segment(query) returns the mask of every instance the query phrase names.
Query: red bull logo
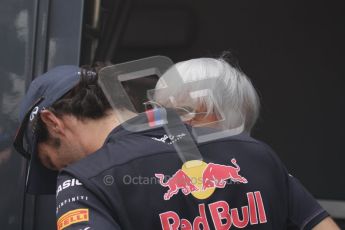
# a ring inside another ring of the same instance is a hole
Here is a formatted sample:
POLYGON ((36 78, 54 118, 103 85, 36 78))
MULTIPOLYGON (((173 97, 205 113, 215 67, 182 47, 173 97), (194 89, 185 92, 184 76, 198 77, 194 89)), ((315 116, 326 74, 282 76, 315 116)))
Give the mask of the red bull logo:
POLYGON ((260 191, 256 191, 247 193, 247 197, 248 205, 239 208, 235 208, 231 207, 229 203, 225 201, 218 201, 207 205, 203 204, 199 204, 199 216, 197 216, 191 221, 180 217, 176 212, 170 211, 159 214, 161 225, 163 230, 175 230, 179 229, 192 230, 200 230, 198 229, 209 230, 210 228, 210 224, 214 226, 214 229, 219 230, 234 228, 244 228, 249 225, 254 225, 267 223, 267 219, 264 205, 262 197, 260 191), (212 222, 207 219, 206 212, 206 208, 208 208, 212 219, 212 222))
POLYGON ((240 167, 234 157, 231 161, 232 165, 224 165, 212 163, 205 164, 207 163, 198 160, 186 162, 167 182, 164 182, 164 174, 155 174, 156 177, 159 178, 159 183, 164 187, 168 187, 168 191, 164 195, 164 200, 168 200, 175 195, 181 190, 184 195, 189 195, 190 193, 195 197, 199 199, 206 199, 212 195, 216 188, 224 188, 228 182, 243 183, 245 184, 248 183, 247 179, 239 174, 240 167))
POLYGON ((164 195, 164 200, 169 200, 173 195, 177 194, 180 189, 184 195, 188 195, 192 192, 198 190, 196 186, 192 183, 192 181, 187 175, 187 174, 180 169, 166 182, 165 183, 163 182, 164 176, 163 174, 155 174, 156 177, 159 178, 159 182, 162 186, 167 187, 169 188, 167 192, 164 195))
POLYGON ((234 157, 231 161, 235 166, 235 167, 231 166, 209 163, 205 170, 204 170, 202 178, 203 182, 203 186, 202 190, 206 190, 208 188, 214 188, 212 187, 220 188, 224 188, 226 184, 226 181, 229 179, 234 182, 247 183, 247 179, 239 175, 240 168, 238 164, 237 163, 235 158, 234 157))

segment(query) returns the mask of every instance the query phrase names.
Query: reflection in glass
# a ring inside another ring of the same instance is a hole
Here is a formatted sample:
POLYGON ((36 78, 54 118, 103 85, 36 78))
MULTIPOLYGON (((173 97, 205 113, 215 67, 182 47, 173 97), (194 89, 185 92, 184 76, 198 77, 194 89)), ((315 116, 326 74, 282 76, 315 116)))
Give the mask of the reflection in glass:
POLYGON ((35 2, 31 0, 2 0, 0 3, 0 43, 1 47, 0 58, 0 184, 0 229, 20 229, 21 223, 24 193, 23 192, 25 180, 25 161, 19 154, 15 153, 12 147, 12 143, 18 124, 18 111, 20 102, 25 90, 25 81, 30 74, 28 70, 31 68, 31 53, 33 33, 32 34, 33 16, 35 2))

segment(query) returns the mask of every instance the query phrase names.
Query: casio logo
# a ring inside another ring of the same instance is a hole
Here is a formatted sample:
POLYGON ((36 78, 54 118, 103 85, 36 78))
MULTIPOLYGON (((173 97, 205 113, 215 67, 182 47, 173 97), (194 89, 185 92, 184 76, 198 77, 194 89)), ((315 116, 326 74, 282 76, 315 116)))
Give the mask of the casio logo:
POLYGON ((79 186, 83 184, 77 179, 73 178, 74 179, 69 179, 64 181, 62 184, 58 185, 58 187, 56 193, 56 198, 60 192, 65 189, 70 188, 68 187, 79 186))

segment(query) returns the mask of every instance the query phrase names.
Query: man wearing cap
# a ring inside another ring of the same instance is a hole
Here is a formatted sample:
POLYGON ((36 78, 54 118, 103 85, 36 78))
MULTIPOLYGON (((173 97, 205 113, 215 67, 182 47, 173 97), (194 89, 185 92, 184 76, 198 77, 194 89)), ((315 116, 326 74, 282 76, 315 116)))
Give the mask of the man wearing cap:
MULTIPOLYGON (((189 229, 227 229, 231 228, 274 229, 286 229, 289 225, 304 229, 338 229, 327 217, 328 215, 299 184, 288 184, 288 175, 283 165, 266 145, 251 138, 245 133, 232 137, 228 137, 215 141, 205 142, 197 147, 203 159, 182 161, 176 150, 176 146, 189 138, 188 128, 176 122, 173 126, 174 132, 169 133, 160 126, 136 132, 130 132, 123 127, 97 82, 98 74, 73 66, 60 66, 35 79, 31 84, 20 109, 21 126, 17 134, 14 145, 18 151, 30 160, 30 169, 27 182, 27 191, 33 193, 56 193, 57 229, 189 229), (293 198, 289 192, 291 185, 299 195, 293 198), (303 201, 304 206, 295 206, 299 201, 303 201)), ((145 114, 137 115, 119 101, 115 110, 127 111, 128 124, 153 124, 159 110, 149 111, 145 114)))

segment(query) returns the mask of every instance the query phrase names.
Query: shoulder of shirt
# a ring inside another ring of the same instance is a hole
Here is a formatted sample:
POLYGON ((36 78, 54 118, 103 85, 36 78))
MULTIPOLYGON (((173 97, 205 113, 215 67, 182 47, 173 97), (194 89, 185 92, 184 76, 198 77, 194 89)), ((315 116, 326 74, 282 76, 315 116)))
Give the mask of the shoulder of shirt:
MULTIPOLYGON (((153 139, 165 134, 164 128, 156 130, 136 133, 128 133, 120 135, 116 135, 110 136, 104 146, 95 152, 62 170, 62 172, 68 172, 73 174, 78 177, 80 176, 88 179, 98 175, 104 171, 117 166, 121 166, 139 158, 150 157, 159 154, 176 154, 174 146, 154 140, 153 139)), ((262 142, 253 138, 248 133, 242 133, 242 134, 210 141, 198 144, 199 147, 210 145, 216 145, 220 143, 229 143, 231 142, 241 144, 250 145, 254 149, 263 149, 271 152, 269 146, 262 142)))

